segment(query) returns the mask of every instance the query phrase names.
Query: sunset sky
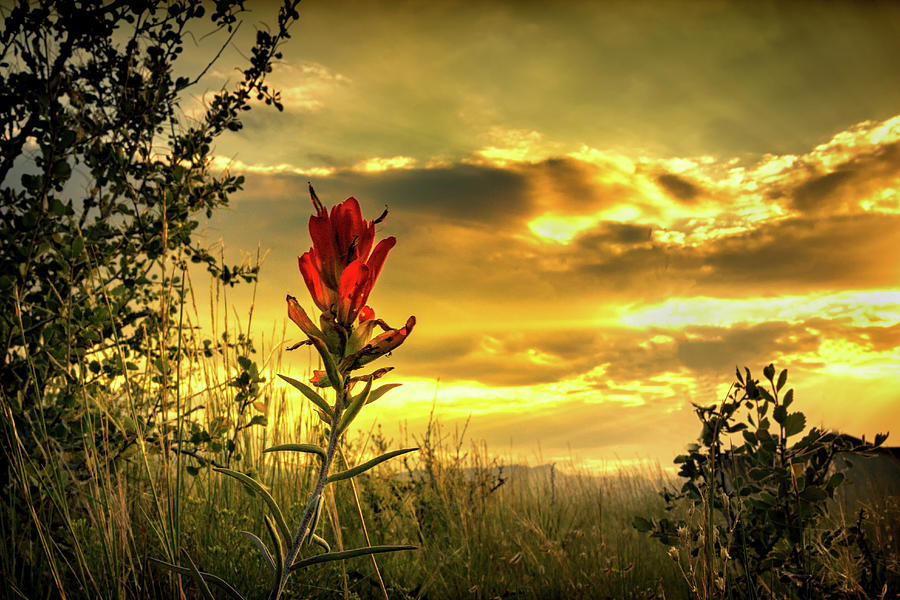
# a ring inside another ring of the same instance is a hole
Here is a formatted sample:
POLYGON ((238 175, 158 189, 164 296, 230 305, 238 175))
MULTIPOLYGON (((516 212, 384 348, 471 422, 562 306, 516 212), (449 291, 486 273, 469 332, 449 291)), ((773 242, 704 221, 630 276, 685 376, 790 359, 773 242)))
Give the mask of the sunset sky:
MULTIPOLYGON (((360 2, 308 1, 272 79, 283 95, 284 113, 262 107, 247 114, 243 130, 216 143, 216 166, 246 175, 245 189, 204 230, 210 244, 222 237, 230 252, 269 250, 261 275, 254 319, 262 332, 285 321, 285 293, 308 298, 295 258, 308 249, 309 180, 327 205, 355 195, 369 219, 391 209, 378 234, 398 237, 369 304, 394 327, 414 313, 419 323, 405 345, 382 363, 396 367, 388 380, 405 383, 369 410, 391 436, 400 420, 420 428, 436 397, 436 413, 451 427, 470 416, 469 437, 486 440, 491 451, 542 461, 659 459, 665 464, 699 433, 690 404, 720 401, 739 365, 760 373, 770 361, 789 369, 797 404, 811 423, 867 436, 890 429, 894 446, 900 443, 900 14, 900 3, 802 2, 360 2)), ((205 81, 209 91, 238 76, 228 68, 242 59, 228 53, 205 81)), ((286 357, 284 370, 304 373, 310 353, 303 349, 286 357)), ((264 16, 263 4, 255 2, 241 35, 264 16)), ((201 88, 182 106, 188 116, 202 101, 201 88)), ((302 334, 290 324, 287 340, 298 341, 302 334)))

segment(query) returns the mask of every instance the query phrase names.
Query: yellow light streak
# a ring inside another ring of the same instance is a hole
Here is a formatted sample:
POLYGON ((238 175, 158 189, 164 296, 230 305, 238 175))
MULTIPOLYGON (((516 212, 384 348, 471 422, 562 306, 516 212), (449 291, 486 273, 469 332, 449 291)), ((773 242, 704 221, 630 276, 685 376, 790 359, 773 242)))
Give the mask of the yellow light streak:
POLYGON ((816 294, 767 298, 726 299, 705 297, 673 299, 661 304, 635 310, 625 309, 620 317, 620 324, 633 328, 656 327, 676 329, 691 326, 716 326, 725 327, 738 323, 758 323, 772 321, 783 321, 791 323, 801 323, 811 318, 846 319, 850 324, 862 327, 894 325, 900 321, 900 289, 869 291, 850 291, 827 294, 816 294))
POLYGON ((407 156, 399 156, 389 157, 391 158, 374 157, 356 164, 352 169, 359 172, 372 173, 383 172, 388 170, 403 169, 411 169, 415 167, 416 161, 414 158, 407 156))

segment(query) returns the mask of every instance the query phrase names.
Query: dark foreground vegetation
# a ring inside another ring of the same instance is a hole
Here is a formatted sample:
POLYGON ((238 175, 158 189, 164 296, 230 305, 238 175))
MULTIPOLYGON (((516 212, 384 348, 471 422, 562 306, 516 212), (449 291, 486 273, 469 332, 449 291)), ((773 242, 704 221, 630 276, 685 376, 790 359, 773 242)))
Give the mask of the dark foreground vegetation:
MULTIPOLYGON (((875 491, 842 503, 816 493, 778 495, 778 466, 764 476, 751 468, 747 483, 712 484, 701 474, 681 479, 655 465, 632 466, 598 475, 570 467, 509 465, 433 422, 426 431, 407 440, 387 440, 379 428, 360 434, 342 449, 339 466, 359 464, 361 459, 400 445, 419 445, 423 450, 406 461, 388 461, 358 479, 336 483, 327 491, 320 533, 336 549, 401 542, 419 546, 419 551, 329 563, 304 571, 286 590, 285 598, 505 598, 892 598, 898 587, 898 497, 875 491)), ((240 431, 233 456, 213 441, 197 441, 191 455, 169 452, 145 435, 123 457, 87 440, 81 450, 26 455, 7 419, 5 442, 13 452, 12 477, 5 492, 2 559, 3 597, 148 598, 203 597, 194 580, 159 569, 147 559, 166 555, 168 548, 184 549, 202 569, 228 579, 246 598, 265 598, 266 567, 242 531, 265 535, 264 504, 239 483, 214 472, 209 466, 226 463, 263 481, 292 523, 298 520, 318 466, 309 455, 260 453, 265 445, 323 438, 322 424, 306 408, 293 415, 299 395, 264 383, 258 392, 270 418, 267 425, 240 431), (85 474, 83 479, 71 461, 77 454, 85 474)), ((224 385, 186 402, 185 411, 204 403, 208 428, 236 418, 238 387, 224 385)), ((84 417, 86 425, 104 433, 121 426, 109 417, 84 417)), ((701 455, 692 448, 682 466, 701 455)), ((93 402, 114 402, 114 397, 94 397, 93 402)))

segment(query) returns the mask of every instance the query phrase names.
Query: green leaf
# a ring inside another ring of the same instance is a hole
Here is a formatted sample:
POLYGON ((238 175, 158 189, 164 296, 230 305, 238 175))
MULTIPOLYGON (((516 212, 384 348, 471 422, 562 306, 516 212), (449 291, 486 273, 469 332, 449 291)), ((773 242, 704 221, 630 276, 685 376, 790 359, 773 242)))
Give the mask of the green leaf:
POLYGON ((220 467, 214 467, 215 471, 225 474, 234 478, 241 482, 251 490, 259 494, 268 505, 272 512, 283 539, 291 539, 291 533, 283 514, 271 494, 257 481, 243 473, 229 469, 220 467))
POLYGON ((51 215, 55 217, 63 217, 66 213, 66 206, 57 198, 52 196, 47 199, 48 209, 51 215))
POLYGON ((790 405, 793 401, 794 392, 793 388, 788 390, 783 399, 783 404, 786 408, 790 406, 790 405))
POLYGON ((193 560, 190 556, 187 551, 182 549, 182 553, 188 562, 192 573, 204 597, 208 600, 216 600, 208 586, 205 579, 193 560))
POLYGON ((758 499, 763 503, 770 506, 774 506, 777 502, 776 498, 770 493, 765 491, 758 494, 758 499))
POLYGON ((316 454, 323 462, 326 458, 326 452, 323 448, 310 444, 285 444, 276 446, 264 449, 262 453, 286 451, 292 451, 316 454))
POLYGON ((168 569, 184 575, 193 575, 198 572, 203 581, 204 580, 214 584, 226 592, 229 596, 235 600, 245 600, 243 596, 225 581, 216 575, 204 572, 200 572, 195 569, 191 569, 179 566, 157 559, 150 557, 149 561, 153 563, 164 567, 168 569))
POLYGON ((825 499, 828 497, 828 493, 821 488, 816 486, 811 486, 806 488, 800 493, 800 497, 804 500, 811 502, 817 502, 825 499))
POLYGON ((409 545, 384 545, 382 546, 372 546, 337 552, 324 553, 301 560, 291 565, 290 571, 306 567, 311 565, 320 563, 347 559, 362 556, 388 552, 392 552, 418 549, 418 547, 409 545))
POLYGON ((832 475, 827 483, 827 487, 832 490, 836 489, 836 488, 842 484, 845 478, 845 474, 838 472, 832 475))
POLYGON ((806 422, 805 414, 799 412, 788 414, 784 424, 785 431, 784 433, 786 437, 798 434, 805 428, 806 422))
POLYGON ((332 482, 351 478, 364 472, 385 461, 397 456, 410 452, 419 450, 419 447, 396 450, 389 452, 368 461, 351 469, 330 475, 326 482, 332 482))
POLYGON ((787 380, 787 369, 781 371, 779 375, 778 380, 776 386, 776 390, 779 391, 783 388, 787 380))
POLYGON ((647 519, 640 516, 635 516, 633 520, 632 524, 635 529, 640 532, 645 532, 649 531, 653 528, 651 521, 647 520, 647 519))
POLYGON ((65 158, 61 158, 54 162, 52 169, 52 174, 54 178, 66 180, 71 176, 71 167, 65 158))
POLYGON ((270 515, 265 514, 264 519, 267 529, 272 539, 275 552, 274 560, 277 567, 277 573, 276 577, 280 579, 283 575, 284 555, 284 543, 278 532, 278 529, 270 515))
POLYGON ((775 366, 771 363, 765 367, 764 366, 763 373, 767 380, 772 381, 774 377, 775 373, 775 366))
POLYGON ((260 425, 266 426, 268 422, 266 415, 255 415, 248 424, 248 427, 259 424, 260 425))
POLYGON ((317 393, 312 388, 301 382, 285 375, 279 374, 278 376, 283 380, 297 389, 320 409, 324 411, 329 416, 333 418, 333 411, 329 404, 317 393))
POLYGON ((76 258, 81 258, 84 248, 84 238, 79 236, 74 238, 72 242, 71 247, 72 256, 76 258))
POLYGON ((366 403, 372 387, 372 379, 368 379, 362 392, 351 398, 342 416, 337 428, 338 435, 344 432, 358 414, 361 409, 366 403))
POLYGON ((783 426, 787 417, 787 411, 785 406, 783 404, 776 406, 773 410, 773 417, 776 422, 783 426))
POLYGON ((301 546, 307 542, 306 537, 307 533, 312 538, 318 526, 321 517, 323 504, 324 504, 324 498, 321 494, 315 498, 311 500, 314 505, 312 509, 312 516, 310 520, 309 528, 305 534, 304 532, 304 538, 301 542, 301 546))
POLYGON ((768 469, 758 467, 754 467, 748 470, 748 475, 751 479, 755 481, 759 481, 765 478, 768 474, 768 469))
POLYGON ((323 548, 326 553, 330 552, 330 545, 321 537, 316 534, 312 534, 311 539, 312 542, 323 548))
POLYGON ((401 386, 403 384, 397 383, 392 383, 383 385, 371 391, 367 400, 366 405, 373 403, 385 394, 392 389, 396 388, 401 386))
POLYGON ((263 541, 259 537, 252 533, 247 531, 240 531, 239 533, 247 537, 253 541, 274 576, 277 576, 277 569, 271 554, 263 541))
POLYGON ((331 384, 334 389, 339 392, 343 389, 343 378, 340 373, 332 355, 328 349, 325 341, 315 337, 310 337, 311 342, 316 348, 322 358, 325 369, 331 384))

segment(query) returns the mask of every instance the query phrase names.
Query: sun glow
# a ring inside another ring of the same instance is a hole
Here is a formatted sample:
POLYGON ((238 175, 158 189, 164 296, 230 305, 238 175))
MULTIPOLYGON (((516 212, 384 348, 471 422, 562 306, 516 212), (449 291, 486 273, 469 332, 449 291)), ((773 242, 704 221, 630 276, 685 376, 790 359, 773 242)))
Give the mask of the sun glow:
POLYGON ((589 229, 599 223, 601 219, 595 216, 580 215, 574 216, 564 216, 547 213, 529 222, 528 227, 533 233, 541 238, 563 244, 568 244, 579 234, 589 229))

